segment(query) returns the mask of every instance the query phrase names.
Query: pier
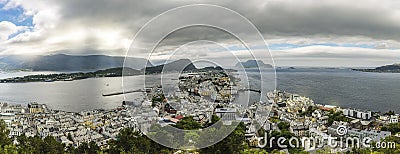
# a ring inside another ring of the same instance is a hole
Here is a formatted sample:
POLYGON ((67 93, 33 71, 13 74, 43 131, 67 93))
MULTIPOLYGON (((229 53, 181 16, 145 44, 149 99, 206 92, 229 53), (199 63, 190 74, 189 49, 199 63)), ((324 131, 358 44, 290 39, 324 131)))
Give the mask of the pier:
POLYGON ((239 89, 239 91, 251 91, 261 93, 261 90, 254 89, 248 88, 241 88, 243 89, 239 89))
POLYGON ((130 93, 141 92, 145 92, 145 91, 141 89, 136 89, 138 90, 133 90, 127 91, 117 92, 105 94, 102 94, 102 96, 107 97, 108 96, 112 96, 124 94, 130 93))

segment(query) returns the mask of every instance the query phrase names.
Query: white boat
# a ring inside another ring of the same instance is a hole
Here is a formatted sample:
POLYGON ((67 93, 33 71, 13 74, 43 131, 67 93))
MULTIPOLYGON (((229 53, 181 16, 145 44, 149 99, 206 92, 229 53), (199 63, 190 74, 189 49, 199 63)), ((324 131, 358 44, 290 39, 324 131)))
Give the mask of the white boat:
POLYGON ((75 79, 71 78, 66 78, 68 79, 64 79, 64 81, 73 81, 75 79))
POLYGON ((44 80, 44 82, 51 82, 55 81, 51 79, 48 79, 44 80))

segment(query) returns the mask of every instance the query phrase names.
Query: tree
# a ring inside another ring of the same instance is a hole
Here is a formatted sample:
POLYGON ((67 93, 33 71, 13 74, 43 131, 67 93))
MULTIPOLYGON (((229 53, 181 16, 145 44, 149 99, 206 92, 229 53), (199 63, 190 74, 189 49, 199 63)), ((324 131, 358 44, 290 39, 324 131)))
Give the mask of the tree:
POLYGON ((180 129, 189 130, 196 130, 202 128, 201 124, 194 120, 192 116, 188 116, 183 118, 178 122, 176 123, 175 127, 180 129))
POLYGON ((74 141, 72 136, 71 133, 68 133, 67 138, 68 140, 73 141, 74 141))
POLYGON ((184 137, 184 142, 188 144, 186 145, 191 145, 193 143, 197 143, 199 139, 200 136, 199 135, 197 132, 193 132, 189 131, 190 132, 185 132, 184 137))
POLYGON ((240 153, 244 151, 247 147, 245 143, 245 126, 243 122, 240 122, 234 131, 233 131, 224 139, 216 144, 210 146, 202 149, 200 149, 200 153, 208 153, 223 154, 227 154, 240 153))
POLYGON ((327 147, 325 147, 325 148, 317 150, 316 153, 317 154, 331 154, 331 148, 327 147))
POLYGON ((281 121, 280 120, 277 116, 272 116, 274 117, 270 117, 269 120, 269 121, 273 123, 277 123, 281 121))
POLYGON ((82 143, 78 148, 74 150, 74 153, 82 154, 82 153, 86 154, 90 154, 99 152, 100 150, 99 146, 94 142, 92 140, 89 144, 87 143, 82 143))
POLYGON ((217 103, 216 108, 222 108, 224 107, 220 104, 218 104, 217 103))
POLYGON ((392 123, 388 125, 381 128, 382 131, 389 131, 393 134, 398 134, 396 133, 400 132, 400 123, 392 123))
POLYGON ((0 148, 0 154, 18 154, 17 147, 15 145, 11 145, 11 144, 9 145, 5 145, 4 147, 0 148))
POLYGON ((387 112, 382 115, 392 116, 390 115, 395 115, 394 111, 391 110, 387 112))
POLYGON ((317 107, 313 106, 309 106, 306 111, 300 113, 299 115, 302 116, 306 116, 304 115, 308 116, 311 116, 314 111, 318 109, 317 107))
POLYGON ((4 146, 9 145, 13 142, 11 140, 8 136, 9 134, 9 129, 8 131, 6 123, 2 120, 0 118, 0 148, 4 147, 4 146))
POLYGON ((209 127, 217 123, 220 119, 217 115, 213 114, 211 118, 211 121, 204 126, 205 127, 209 127))
POLYGON ((290 124, 286 122, 281 122, 279 123, 278 124, 278 128, 281 130, 289 130, 290 124))
POLYGON ((130 153, 159 153, 163 152, 168 153, 172 150, 170 149, 165 147, 153 141, 146 136, 142 134, 139 132, 135 131, 134 132, 132 128, 123 128, 125 129, 121 129, 118 135, 116 140, 111 140, 109 143, 110 148, 105 151, 109 153, 109 154, 130 153))
POLYGON ((213 114, 211 118, 211 125, 217 123, 220 119, 217 115, 213 114))
POLYGON ((55 138, 51 136, 48 136, 43 139, 43 141, 44 143, 42 147, 41 147, 43 152, 46 153, 56 154, 60 154, 64 153, 64 149, 66 147, 61 143, 55 140, 55 138))
MULTIPOLYGON (((22 135, 17 137, 17 140, 19 144, 18 145, 18 152, 21 153, 35 153, 33 152, 37 150, 35 149, 39 147, 34 147, 34 146, 33 142, 32 144, 31 143, 33 139, 31 138, 26 137, 25 135, 22 135)), ((38 143, 36 142, 34 142, 34 143, 38 143)))
POLYGON ((339 112, 330 111, 330 113, 328 115, 328 121, 327 125, 330 126, 332 125, 334 121, 340 121, 349 122, 352 120, 348 118, 343 115, 341 111, 339 112))
POLYGON ((268 152, 263 149, 244 149, 242 153, 241 151, 241 154, 268 154, 268 152))

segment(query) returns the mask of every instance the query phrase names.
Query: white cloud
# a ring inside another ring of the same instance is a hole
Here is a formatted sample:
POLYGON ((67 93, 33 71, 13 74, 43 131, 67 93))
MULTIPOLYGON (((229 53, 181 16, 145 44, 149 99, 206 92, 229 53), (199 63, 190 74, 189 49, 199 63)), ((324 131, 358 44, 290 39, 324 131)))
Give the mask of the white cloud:
POLYGON ((342 47, 320 46, 310 46, 306 47, 297 48, 286 50, 278 50, 272 51, 278 66, 323 66, 327 67, 332 66, 345 67, 367 67, 380 66, 399 62, 400 53, 400 49, 393 50, 387 49, 375 49, 352 47, 342 47))
POLYGON ((25 29, 27 27, 21 26, 17 26, 11 22, 7 21, 0 21, 0 41, 2 42, 8 40, 8 37, 11 35, 21 31, 25 29))

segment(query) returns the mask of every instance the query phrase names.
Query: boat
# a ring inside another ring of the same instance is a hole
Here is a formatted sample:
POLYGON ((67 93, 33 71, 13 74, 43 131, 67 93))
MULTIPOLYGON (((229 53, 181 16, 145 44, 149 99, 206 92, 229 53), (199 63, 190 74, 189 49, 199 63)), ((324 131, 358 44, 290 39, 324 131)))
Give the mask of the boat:
POLYGON ((75 79, 71 78, 66 78, 68 79, 64 79, 64 81, 73 81, 75 79))
POLYGON ((51 82, 55 81, 51 79, 48 79, 44 80, 44 82, 51 82))

